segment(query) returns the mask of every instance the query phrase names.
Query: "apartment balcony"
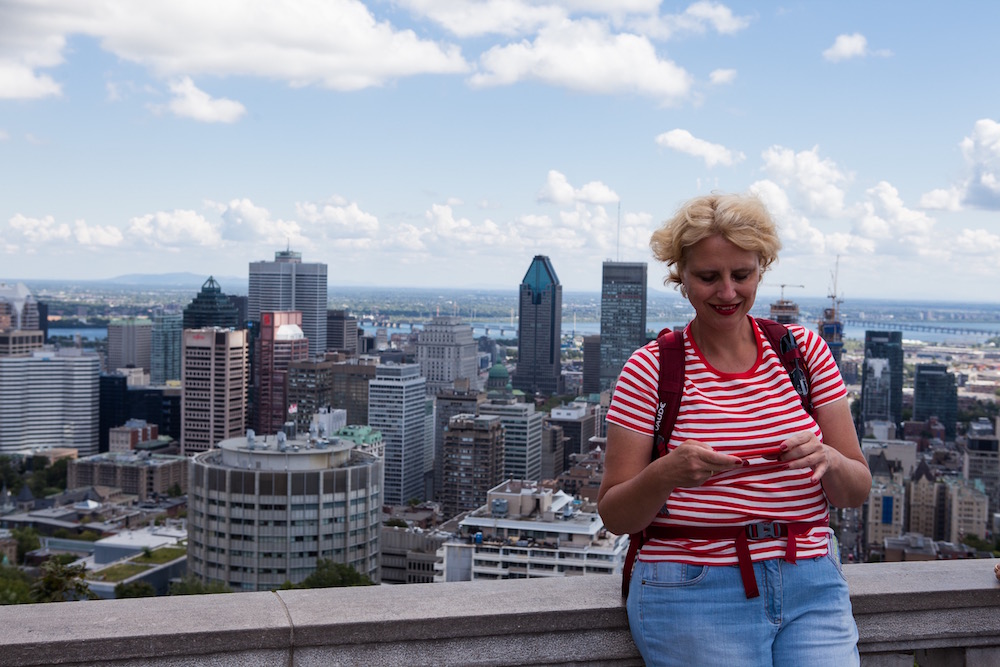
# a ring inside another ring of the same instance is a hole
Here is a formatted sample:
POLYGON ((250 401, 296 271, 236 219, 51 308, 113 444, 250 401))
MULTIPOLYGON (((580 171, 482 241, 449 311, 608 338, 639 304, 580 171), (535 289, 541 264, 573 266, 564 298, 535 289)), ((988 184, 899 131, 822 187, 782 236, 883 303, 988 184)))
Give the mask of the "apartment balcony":
MULTIPOLYGON (((618 575, 543 579, 306 590, 114 600, 0 607, 0 665, 62 665, 169 666, 210 664, 220 666, 423 665, 641 665, 631 640, 620 596, 618 575)), ((871 667, 953 666, 980 667, 1000 665, 1000 586, 993 574, 995 559, 847 565, 846 570, 859 629, 862 664, 871 667)))

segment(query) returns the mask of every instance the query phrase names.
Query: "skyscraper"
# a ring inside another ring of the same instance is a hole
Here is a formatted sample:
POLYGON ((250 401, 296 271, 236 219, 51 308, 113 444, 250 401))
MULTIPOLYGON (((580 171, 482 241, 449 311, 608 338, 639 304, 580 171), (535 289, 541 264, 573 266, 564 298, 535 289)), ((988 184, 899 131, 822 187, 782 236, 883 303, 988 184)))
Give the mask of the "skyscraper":
POLYGON ((620 262, 604 261, 602 276, 600 350, 600 378, 601 390, 613 385, 632 352, 647 343, 646 326, 647 300, 647 264, 643 262, 620 262))
POLYGON ((513 381, 513 387, 530 395, 539 394, 550 395, 562 393, 561 354, 562 288, 548 257, 539 255, 534 257, 520 286, 519 295, 518 360, 513 381))
POLYGON ((472 327, 457 317, 439 316, 432 319, 419 334, 417 346, 417 359, 421 369, 421 374, 426 378, 428 394, 435 395, 441 390, 454 387, 456 380, 467 380, 474 389, 478 386, 478 346, 473 334, 472 327))
POLYGON ((185 330, 183 351, 181 453, 187 455, 208 450, 227 438, 238 437, 246 432, 247 357, 247 330, 236 330, 215 327, 185 330))
POLYGON ((29 354, 0 357, 0 453, 36 448, 75 447, 82 457, 98 453, 98 413, 100 361, 97 355, 84 353, 75 347, 56 351, 35 351, 29 354))
POLYGON ((498 416, 476 416, 468 414, 460 414, 451 418, 444 434, 442 464, 442 485, 441 496, 443 517, 450 518, 464 512, 474 510, 485 504, 488 491, 504 480, 504 429, 498 416))
POLYGON ((504 475, 506 479, 527 480, 537 480, 541 479, 543 414, 536 411, 534 403, 522 403, 510 398, 490 395, 490 399, 480 405, 479 410, 480 415, 495 415, 500 417, 505 436, 504 451, 504 475))
POLYGON ((359 331, 356 317, 341 309, 329 309, 327 313, 327 342, 326 347, 327 351, 336 351, 351 355, 358 355, 358 345, 359 331))
POLYGON ((955 375, 949 372, 944 364, 919 364, 915 366, 914 385, 914 396, 913 419, 917 421, 924 421, 933 416, 938 418, 944 426, 947 440, 954 441, 956 435, 957 407, 957 391, 955 375))
POLYGON ((181 313, 170 313, 158 312, 152 316, 152 328, 150 381, 152 385, 163 385, 169 381, 179 381, 181 377, 181 362, 183 342, 183 317, 181 313))
POLYGON ((291 363, 308 359, 308 343, 301 328, 301 313, 297 311, 285 312, 261 312, 259 332, 254 342, 254 365, 252 370, 255 401, 254 428, 260 434, 273 434, 278 432, 289 418, 288 381, 288 370, 291 363))
POLYGON ((237 306, 222 292, 220 284, 210 276, 203 284, 201 290, 183 311, 183 329, 195 329, 207 327, 236 328, 245 328, 245 323, 240 321, 237 306))
POLYGON ((140 368, 148 371, 151 367, 151 348, 153 324, 149 319, 131 317, 112 320, 108 326, 107 353, 107 367, 109 371, 114 371, 120 368, 140 368))
POLYGON ((878 403, 866 396, 866 392, 881 391, 888 391, 888 405, 887 415, 890 422, 898 428, 902 420, 903 360, 902 331, 869 331, 865 335, 865 360, 862 372, 862 408, 860 416, 859 432, 863 434, 865 422, 883 418, 866 412, 865 405, 875 405, 878 403), (876 377, 874 370, 876 366, 868 362, 874 359, 886 359, 885 371, 879 370, 876 377), (881 377, 884 372, 888 373, 888 377, 881 377))
POLYGON ((327 265, 323 263, 303 263, 299 252, 286 250, 276 252, 274 262, 258 261, 249 263, 248 319, 252 321, 259 321, 263 311, 300 311, 302 315, 302 329, 309 342, 309 358, 322 358, 327 348, 327 265))
POLYGON ((434 397, 435 407, 434 464, 434 498, 440 501, 440 494, 443 484, 442 474, 443 470, 444 435, 448 429, 448 424, 451 418, 457 415, 464 414, 474 416, 478 415, 478 406, 487 399, 485 393, 472 389, 467 385, 442 390, 434 397))
POLYGON ((391 505, 401 505, 413 499, 425 500, 425 475, 428 471, 427 460, 433 461, 432 442, 433 428, 429 437, 427 425, 425 379, 420 376, 419 364, 382 364, 377 366, 375 376, 368 384, 369 398, 368 425, 382 432, 385 453, 384 470, 384 503, 391 505))
POLYGON ((11 284, 0 283, 0 330, 12 330, 31 331, 42 330, 43 324, 43 319, 40 314, 41 306, 24 283, 11 284))

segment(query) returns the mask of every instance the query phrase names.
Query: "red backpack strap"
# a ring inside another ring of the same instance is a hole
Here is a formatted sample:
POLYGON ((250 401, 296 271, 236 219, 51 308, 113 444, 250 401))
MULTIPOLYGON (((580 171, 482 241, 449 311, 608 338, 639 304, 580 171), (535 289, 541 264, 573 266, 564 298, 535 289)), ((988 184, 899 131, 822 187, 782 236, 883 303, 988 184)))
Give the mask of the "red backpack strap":
POLYGON ((813 409, 810 392, 810 382, 807 365, 795 338, 791 330, 782 323, 762 318, 756 318, 757 323, 775 351, 789 376, 806 412, 812 414, 813 409))
MULTIPOLYGON (((658 402, 654 422, 654 445, 651 452, 651 460, 667 455, 667 444, 679 411, 684 381, 684 339, 683 332, 676 332, 670 329, 663 329, 657 337, 659 356, 658 402)), ((644 532, 630 534, 629 546, 623 566, 622 597, 627 599, 632 569, 638 553, 645 541, 644 532)))

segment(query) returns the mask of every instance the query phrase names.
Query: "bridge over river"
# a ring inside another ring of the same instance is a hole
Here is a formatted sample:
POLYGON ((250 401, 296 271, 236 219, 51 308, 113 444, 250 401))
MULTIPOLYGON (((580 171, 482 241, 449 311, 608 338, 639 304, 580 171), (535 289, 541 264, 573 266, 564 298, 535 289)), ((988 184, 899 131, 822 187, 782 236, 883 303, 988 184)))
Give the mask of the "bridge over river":
POLYGON ((985 322, 981 323, 969 323, 961 325, 934 324, 885 320, 848 319, 843 320, 845 325, 868 330, 914 331, 950 334, 963 334, 987 337, 995 337, 1000 336, 1000 323, 985 322))

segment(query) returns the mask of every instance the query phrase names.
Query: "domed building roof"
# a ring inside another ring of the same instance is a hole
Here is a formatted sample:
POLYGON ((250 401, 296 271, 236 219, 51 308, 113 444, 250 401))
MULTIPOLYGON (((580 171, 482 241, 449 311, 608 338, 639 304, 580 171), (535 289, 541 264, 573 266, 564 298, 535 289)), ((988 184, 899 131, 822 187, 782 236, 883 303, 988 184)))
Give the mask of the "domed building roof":
POLYGON ((509 373, 505 366, 501 363, 497 362, 489 371, 489 379, 509 379, 509 373))

